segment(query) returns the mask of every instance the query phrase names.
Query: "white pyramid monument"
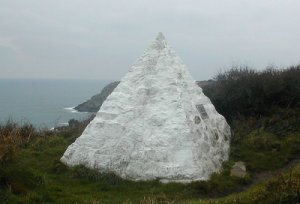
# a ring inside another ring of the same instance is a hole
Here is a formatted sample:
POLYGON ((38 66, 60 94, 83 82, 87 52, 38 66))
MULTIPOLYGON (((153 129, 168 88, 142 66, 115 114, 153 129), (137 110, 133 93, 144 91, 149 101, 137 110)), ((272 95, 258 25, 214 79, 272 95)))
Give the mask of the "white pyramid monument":
POLYGON ((76 141, 67 148, 61 160, 69 166, 81 165, 104 172, 113 172, 123 178, 134 180, 147 180, 158 179, 163 182, 189 182, 197 180, 207 180, 212 173, 221 170, 221 162, 228 159, 230 133, 230 129, 224 117, 217 112, 208 97, 203 94, 202 89, 198 87, 179 57, 175 53, 168 45, 163 35, 160 32, 156 39, 122 79, 120 83, 108 97, 95 117, 76 141))

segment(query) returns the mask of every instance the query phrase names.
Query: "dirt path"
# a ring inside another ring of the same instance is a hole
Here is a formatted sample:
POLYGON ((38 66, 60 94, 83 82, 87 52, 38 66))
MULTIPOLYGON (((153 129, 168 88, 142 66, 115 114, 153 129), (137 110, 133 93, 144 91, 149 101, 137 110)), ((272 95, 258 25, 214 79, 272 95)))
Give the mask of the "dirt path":
POLYGON ((296 155, 295 158, 290 161, 284 166, 278 169, 272 171, 262 172, 254 175, 254 176, 251 183, 250 184, 245 186, 240 189, 239 188, 239 193, 240 192, 244 191, 253 186, 257 184, 272 178, 273 177, 285 171, 292 170, 295 165, 300 162, 300 153, 296 155))

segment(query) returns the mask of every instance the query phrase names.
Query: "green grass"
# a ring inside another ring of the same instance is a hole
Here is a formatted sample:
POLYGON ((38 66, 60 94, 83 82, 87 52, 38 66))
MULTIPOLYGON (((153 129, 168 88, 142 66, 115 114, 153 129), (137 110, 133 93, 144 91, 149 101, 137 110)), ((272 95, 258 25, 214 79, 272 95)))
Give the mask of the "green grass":
POLYGON ((270 117, 250 118, 234 121, 232 125, 233 133, 231 144, 230 160, 235 161, 241 160, 245 162, 248 170, 252 173, 256 173, 276 169, 286 164, 300 153, 300 109, 295 109, 293 110, 280 110, 270 117))
POLYGON ((282 166, 290 161, 293 157, 299 153, 300 148, 300 134, 290 134, 280 140, 276 135, 270 133, 264 132, 257 132, 255 131, 245 136, 243 140, 237 145, 232 146, 231 153, 231 160, 241 160, 245 162, 248 169, 252 172, 259 172, 276 169, 282 166))
POLYGON ((296 166, 289 170, 287 170, 283 173, 279 174, 273 178, 272 178, 257 185, 255 185, 243 192, 238 193, 234 193, 230 195, 221 198, 196 200, 194 199, 185 201, 185 203, 196 204, 237 204, 235 203, 244 204, 253 204, 251 203, 268 204, 279 203, 283 204, 300 203, 300 162, 296 166))

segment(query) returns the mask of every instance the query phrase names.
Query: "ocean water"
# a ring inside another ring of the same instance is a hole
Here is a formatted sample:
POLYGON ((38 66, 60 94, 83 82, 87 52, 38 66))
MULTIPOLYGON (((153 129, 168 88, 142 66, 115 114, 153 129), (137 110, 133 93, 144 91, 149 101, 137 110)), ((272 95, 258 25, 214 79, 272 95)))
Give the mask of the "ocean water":
POLYGON ((70 119, 77 119, 82 120, 88 117, 91 113, 80 113, 73 110, 72 108, 88 99, 92 96, 100 92, 104 86, 108 84, 111 81, 99 80, 78 80, 38 79, 0 79, 0 123, 3 123, 10 119, 12 119, 20 123, 30 123, 37 127, 42 128, 46 127, 50 128, 67 124, 70 119))

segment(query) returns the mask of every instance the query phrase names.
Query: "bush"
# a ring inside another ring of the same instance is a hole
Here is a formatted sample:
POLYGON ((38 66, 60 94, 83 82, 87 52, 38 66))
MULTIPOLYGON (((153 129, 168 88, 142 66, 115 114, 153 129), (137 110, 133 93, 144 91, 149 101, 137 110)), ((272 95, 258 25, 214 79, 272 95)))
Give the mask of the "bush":
POLYGON ((225 72, 217 74, 214 78, 213 82, 203 87, 204 93, 210 98, 216 109, 230 121, 235 118, 253 116, 270 115, 276 110, 282 108, 291 108, 300 107, 300 65, 296 66, 293 66, 286 69, 275 69, 273 66, 263 71, 258 71, 251 69, 248 67, 234 67, 225 72))

